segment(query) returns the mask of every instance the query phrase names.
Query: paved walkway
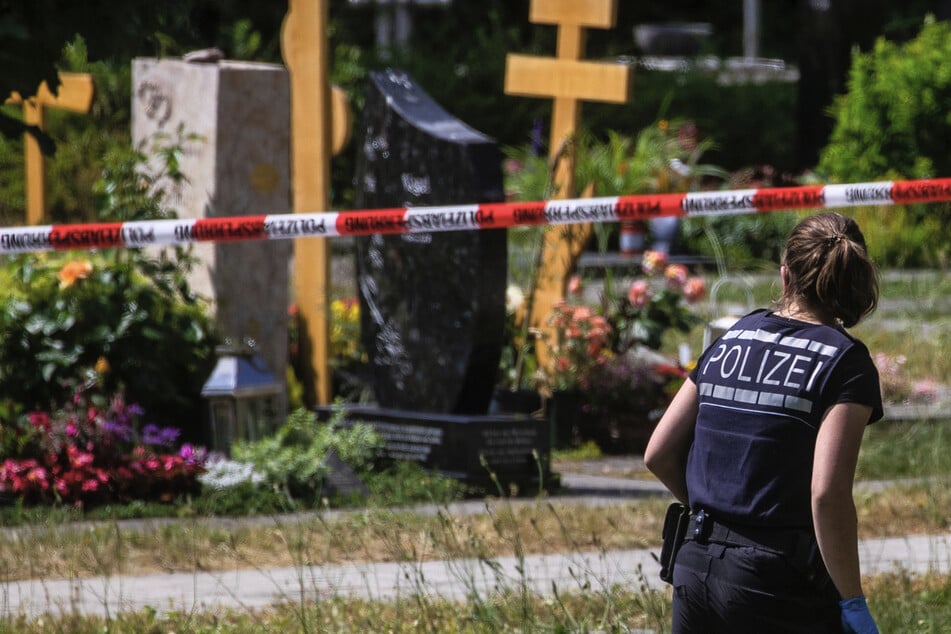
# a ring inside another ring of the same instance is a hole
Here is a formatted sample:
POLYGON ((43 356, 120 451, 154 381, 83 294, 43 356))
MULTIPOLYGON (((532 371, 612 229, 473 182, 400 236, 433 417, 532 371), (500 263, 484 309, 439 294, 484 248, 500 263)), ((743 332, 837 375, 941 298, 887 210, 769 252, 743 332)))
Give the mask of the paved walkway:
MULTIPOLYGON (((524 583, 534 593, 548 595, 554 586, 561 592, 623 584, 633 587, 664 588, 657 577, 656 549, 586 552, 497 558, 487 561, 458 559, 445 561, 312 566, 208 572, 97 577, 68 580, 34 580, 0 583, 0 614, 78 613, 104 616, 151 607, 159 611, 176 610, 180 611, 260 608, 277 602, 340 596, 380 599, 406 598, 420 593, 433 598, 463 599, 474 591, 483 594, 500 589, 520 589, 524 583)), ((902 570, 911 573, 935 572, 947 575, 951 570, 951 533, 935 535, 866 540, 859 545, 863 571, 868 574, 902 570)), ((565 492, 556 500, 600 505, 624 503, 634 498, 667 495, 656 482, 584 473, 562 473, 565 492)), ((485 501, 461 503, 450 507, 450 513, 471 513, 485 511, 485 501)))
MULTIPOLYGON (((617 584, 658 589, 664 587, 658 578, 652 549, 528 556, 523 560, 505 556, 488 562, 473 560, 293 567, 261 570, 87 578, 75 580, 35 580, 1 584, 3 614, 81 613, 113 616, 122 611, 136 611, 149 606, 157 610, 208 611, 230 608, 260 608, 277 603, 341 596, 374 599, 398 599, 420 594, 433 598, 463 599, 473 591, 482 595, 498 589, 519 589, 524 581, 531 591, 542 595, 550 594, 554 585, 563 593, 589 588, 605 588, 617 584)), ((951 573, 951 534, 936 535, 868 540, 860 544, 862 567, 866 575, 891 571, 951 573)))

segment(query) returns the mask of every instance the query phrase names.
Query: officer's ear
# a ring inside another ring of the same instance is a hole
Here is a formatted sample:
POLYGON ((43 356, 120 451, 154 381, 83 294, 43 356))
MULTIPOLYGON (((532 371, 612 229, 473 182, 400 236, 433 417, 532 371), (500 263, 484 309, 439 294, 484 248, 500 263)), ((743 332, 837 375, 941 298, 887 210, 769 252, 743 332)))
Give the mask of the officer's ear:
POLYGON ((780 270, 781 279, 782 283, 782 288, 784 295, 786 289, 787 283, 788 273, 787 269, 785 265, 781 265, 780 270))

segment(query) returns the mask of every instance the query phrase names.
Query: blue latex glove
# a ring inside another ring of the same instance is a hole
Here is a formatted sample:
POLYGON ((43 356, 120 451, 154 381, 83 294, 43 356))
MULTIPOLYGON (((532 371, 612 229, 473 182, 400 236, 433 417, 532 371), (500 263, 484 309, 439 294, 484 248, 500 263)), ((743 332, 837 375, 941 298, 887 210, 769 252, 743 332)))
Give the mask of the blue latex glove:
POLYGON ((840 601, 842 624, 846 633, 853 634, 879 634, 879 630, 869 610, 865 596, 860 596, 840 601))

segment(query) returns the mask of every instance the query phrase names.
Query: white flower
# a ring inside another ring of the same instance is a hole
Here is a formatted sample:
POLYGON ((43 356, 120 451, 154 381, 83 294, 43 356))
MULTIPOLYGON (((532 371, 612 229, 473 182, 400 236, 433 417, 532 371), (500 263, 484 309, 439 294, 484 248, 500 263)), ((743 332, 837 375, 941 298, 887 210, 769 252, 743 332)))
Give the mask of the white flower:
POLYGON ((517 285, 509 285, 506 290, 505 302, 507 313, 514 314, 523 304, 525 300, 522 290, 517 285))
POLYGON ((210 460, 205 465, 206 471, 197 477, 203 486, 213 489, 223 489, 239 485, 244 482, 250 482, 255 485, 264 481, 263 476, 255 471, 253 464, 233 461, 220 456, 216 459, 210 460))

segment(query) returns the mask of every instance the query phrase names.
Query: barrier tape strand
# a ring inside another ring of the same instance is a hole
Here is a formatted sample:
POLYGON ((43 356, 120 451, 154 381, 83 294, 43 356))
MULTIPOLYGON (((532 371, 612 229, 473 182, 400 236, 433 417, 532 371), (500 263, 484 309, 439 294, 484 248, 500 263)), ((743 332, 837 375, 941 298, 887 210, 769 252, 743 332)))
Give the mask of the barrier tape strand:
POLYGON ((130 248, 192 244, 202 242, 222 242, 416 233, 507 228, 525 226, 632 221, 671 216, 687 217, 754 213, 799 209, 834 208, 868 205, 887 205, 951 201, 951 178, 751 189, 541 201, 492 203, 229 217, 54 225, 0 228, 0 254, 92 248, 130 248))

